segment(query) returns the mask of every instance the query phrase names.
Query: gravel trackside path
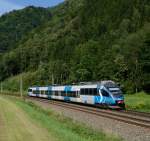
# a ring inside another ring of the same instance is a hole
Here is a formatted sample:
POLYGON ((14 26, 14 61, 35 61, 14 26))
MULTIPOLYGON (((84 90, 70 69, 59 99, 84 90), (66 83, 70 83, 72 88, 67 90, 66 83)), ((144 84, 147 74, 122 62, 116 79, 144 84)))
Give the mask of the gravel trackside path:
POLYGON ((132 124, 125 123, 115 120, 107 118, 101 117, 87 113, 79 111, 78 111, 71 109, 62 107, 48 103, 45 103, 38 101, 31 99, 33 100, 29 100, 42 107, 46 109, 50 109, 49 108, 65 116, 69 117, 73 119, 77 122, 78 121, 86 124, 93 128, 98 130, 102 130, 106 133, 110 134, 114 134, 114 135, 122 137, 125 141, 150 141, 150 129, 144 128, 145 127, 141 127, 134 125, 130 125, 132 124))
POLYGON ((33 123, 32 121, 25 112, 21 109, 14 103, 11 101, 2 97, 0 97, 0 141, 53 141, 53 139, 49 134, 47 130, 33 123))

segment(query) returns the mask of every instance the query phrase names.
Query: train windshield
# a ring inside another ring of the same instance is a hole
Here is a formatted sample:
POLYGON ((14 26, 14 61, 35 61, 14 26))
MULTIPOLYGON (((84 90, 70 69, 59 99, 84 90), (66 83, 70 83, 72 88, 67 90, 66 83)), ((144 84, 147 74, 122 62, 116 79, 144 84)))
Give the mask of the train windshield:
POLYGON ((104 84, 104 85, 111 93, 114 97, 121 97, 122 96, 122 92, 117 84, 116 85, 113 81, 109 81, 104 84))
POLYGON ((122 96, 122 91, 118 88, 120 87, 115 87, 111 88, 112 87, 108 88, 110 92, 111 92, 114 97, 118 97, 122 96))

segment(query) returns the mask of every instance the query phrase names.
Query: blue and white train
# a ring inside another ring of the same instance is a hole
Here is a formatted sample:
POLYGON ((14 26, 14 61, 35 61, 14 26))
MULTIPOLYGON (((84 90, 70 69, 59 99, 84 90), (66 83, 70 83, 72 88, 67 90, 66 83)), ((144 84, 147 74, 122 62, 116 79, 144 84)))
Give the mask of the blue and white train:
POLYGON ((28 90, 28 95, 34 97, 39 97, 43 98, 60 100, 74 102, 89 104, 96 105, 101 105, 107 107, 114 108, 119 108, 123 109, 125 108, 124 97, 121 90, 120 89, 113 81, 100 81, 102 82, 90 83, 92 82, 81 83, 78 85, 74 85, 58 86, 54 86, 36 87, 30 87, 28 90))

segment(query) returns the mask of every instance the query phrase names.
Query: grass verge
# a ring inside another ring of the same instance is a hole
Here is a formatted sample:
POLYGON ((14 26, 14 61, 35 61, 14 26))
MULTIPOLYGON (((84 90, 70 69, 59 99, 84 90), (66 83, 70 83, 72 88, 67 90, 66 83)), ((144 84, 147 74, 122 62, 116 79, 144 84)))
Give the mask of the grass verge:
POLYGON ((139 92, 141 93, 138 93, 130 95, 125 95, 125 102, 128 110, 129 109, 135 110, 137 111, 150 112, 150 95, 147 94, 143 92, 139 92))
POLYGON ((69 118, 67 118, 62 115, 57 114, 52 111, 48 110, 45 110, 38 106, 30 102, 27 102, 13 98, 11 98, 13 101, 27 113, 33 122, 35 122, 41 126, 42 126, 47 129, 49 133, 53 136, 59 141, 100 141, 120 141, 122 140, 118 138, 111 135, 106 135, 105 133, 96 131, 95 130, 90 128, 83 124, 76 123, 76 122, 69 118))

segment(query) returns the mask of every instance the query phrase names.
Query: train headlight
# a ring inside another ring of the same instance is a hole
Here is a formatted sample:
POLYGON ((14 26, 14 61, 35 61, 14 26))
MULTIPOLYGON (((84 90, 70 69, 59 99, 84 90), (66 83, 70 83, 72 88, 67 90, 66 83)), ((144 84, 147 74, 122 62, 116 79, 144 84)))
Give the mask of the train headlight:
POLYGON ((119 104, 123 104, 125 102, 122 100, 118 100, 117 103, 119 104))

